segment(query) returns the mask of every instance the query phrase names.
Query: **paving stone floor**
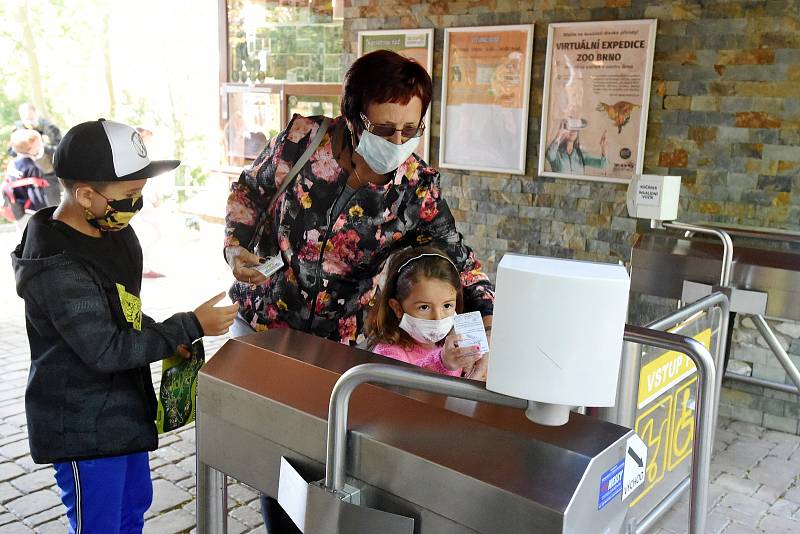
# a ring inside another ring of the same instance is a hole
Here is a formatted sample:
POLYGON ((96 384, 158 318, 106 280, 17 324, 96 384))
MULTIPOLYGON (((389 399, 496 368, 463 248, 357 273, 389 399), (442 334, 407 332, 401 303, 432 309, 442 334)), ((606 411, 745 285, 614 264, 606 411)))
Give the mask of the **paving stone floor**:
MULTIPOLYGON (((766 430, 758 426, 721 419, 711 468, 712 478, 708 534, 781 533, 800 533, 800 437, 766 430)), ((50 466, 33 464, 28 449, 23 399, 29 360, 22 301, 16 296, 10 263, 4 259, 0 265, 0 298, 0 428, 0 534, 64 533, 66 529, 59 498, 50 466)), ((220 226, 201 222, 201 231, 188 229, 179 216, 172 214, 154 251, 151 268, 166 274, 162 279, 145 279, 142 294, 145 312, 160 321, 177 311, 189 310, 228 286, 230 278, 219 249, 222 233, 220 226)), ((175 534, 193 531, 195 524, 195 430, 191 427, 162 436, 159 449, 151 454, 151 467, 154 484, 154 502, 146 517, 145 532, 151 534, 175 534)), ((229 533, 234 534, 262 532, 256 491, 230 480, 229 495, 229 533)), ((686 533, 688 499, 684 499, 660 520, 653 532, 660 534, 686 533)), ((10 251, 18 238, 0 226, 0 251, 10 251)), ((224 338, 206 338, 209 355, 224 342, 224 338)), ((153 365, 154 381, 160 378, 160 367, 153 365)))

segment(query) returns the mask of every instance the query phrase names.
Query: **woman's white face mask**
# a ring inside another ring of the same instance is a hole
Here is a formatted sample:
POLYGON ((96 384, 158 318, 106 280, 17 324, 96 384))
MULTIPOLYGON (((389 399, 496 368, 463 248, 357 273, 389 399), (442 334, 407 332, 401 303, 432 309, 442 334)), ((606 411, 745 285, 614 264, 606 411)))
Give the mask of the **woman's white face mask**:
POLYGON ((405 161, 407 160, 417 147, 419 142, 419 137, 411 138, 401 144, 395 144, 382 137, 376 135, 366 130, 363 130, 359 141, 355 151, 362 156, 371 169, 378 174, 382 175, 395 170, 405 161))
POLYGON ((455 315, 436 320, 420 319, 404 313, 398 326, 407 333, 413 339, 419 343, 424 344, 430 344, 437 343, 446 337, 453 327, 455 315))

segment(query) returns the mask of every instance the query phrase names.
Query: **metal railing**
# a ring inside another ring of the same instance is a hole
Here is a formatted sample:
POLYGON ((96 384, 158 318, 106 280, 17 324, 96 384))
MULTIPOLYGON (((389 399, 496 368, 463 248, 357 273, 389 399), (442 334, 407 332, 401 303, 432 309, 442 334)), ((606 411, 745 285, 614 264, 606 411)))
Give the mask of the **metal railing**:
POLYGON ((723 253, 720 280, 720 286, 729 288, 732 269, 733 257, 733 242, 728 232, 718 229, 674 221, 672 222, 664 222, 660 224, 665 228, 675 229, 693 233, 699 233, 716 236, 720 239, 723 245, 723 253))
POLYGON ((475 401, 522 409, 527 409, 527 401, 486 390, 483 386, 457 378, 432 374, 427 372, 384 364, 362 364, 347 370, 337 381, 332 391, 329 405, 326 462, 325 486, 330 490, 340 492, 344 489, 347 428, 350 395, 360 385, 366 383, 400 386, 422 391, 447 395, 475 401))

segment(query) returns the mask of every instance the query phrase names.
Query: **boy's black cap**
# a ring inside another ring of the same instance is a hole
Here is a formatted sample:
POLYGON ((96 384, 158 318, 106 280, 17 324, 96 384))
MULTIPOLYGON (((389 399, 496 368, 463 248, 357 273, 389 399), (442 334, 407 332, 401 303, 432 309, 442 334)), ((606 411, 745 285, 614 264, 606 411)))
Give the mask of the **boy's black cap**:
POLYGON ((95 121, 85 122, 72 127, 63 137, 54 154, 54 167, 57 175, 60 179, 83 181, 126 181, 150 178, 175 168, 181 163, 177 160, 163 160, 151 161, 147 155, 147 150, 138 132, 130 126, 101 118, 95 121))

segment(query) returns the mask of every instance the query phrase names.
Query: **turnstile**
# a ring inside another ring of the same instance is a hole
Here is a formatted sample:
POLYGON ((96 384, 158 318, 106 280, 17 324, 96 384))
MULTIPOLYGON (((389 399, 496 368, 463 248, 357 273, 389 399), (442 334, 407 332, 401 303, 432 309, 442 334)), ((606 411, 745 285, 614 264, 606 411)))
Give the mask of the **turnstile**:
MULTIPOLYGON (((631 430, 599 419, 574 413, 566 426, 554 428, 536 425, 525 418, 523 410, 404 389, 364 385, 354 391, 350 409, 346 472, 348 485, 358 489, 358 505, 413 518, 415 534, 522 533, 622 534, 628 507, 620 498, 622 467, 631 430)), ((199 534, 224 532, 224 502, 221 498, 220 473, 227 474, 270 496, 278 497, 282 457, 310 481, 323 478, 329 401, 334 384, 342 373, 361 363, 387 363, 385 358, 291 330, 280 330, 231 340, 202 368, 198 384, 197 429, 199 534)))
MULTIPOLYGON (((631 267, 631 291, 671 299, 682 299, 686 281, 709 284, 718 284, 723 246, 702 237, 685 237, 653 232, 638 235, 632 250, 631 267)), ((730 283, 732 287, 768 294, 764 315, 798 321, 800 316, 800 236, 792 242, 783 242, 784 246, 768 246, 768 234, 763 234, 763 238, 734 241, 730 283)))

